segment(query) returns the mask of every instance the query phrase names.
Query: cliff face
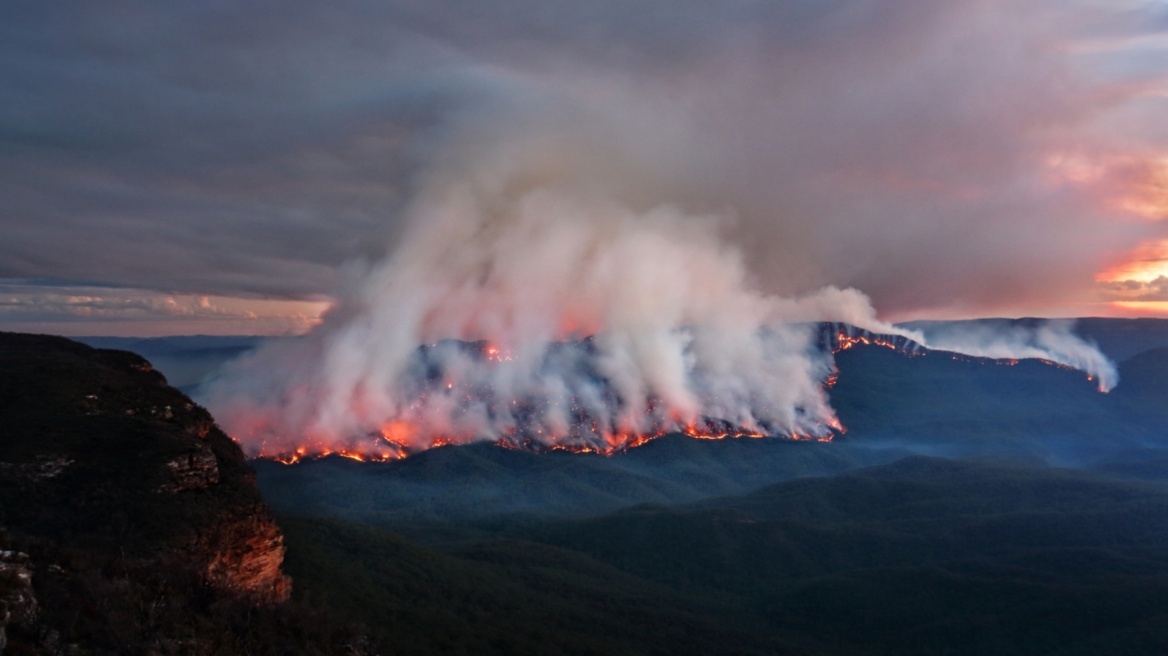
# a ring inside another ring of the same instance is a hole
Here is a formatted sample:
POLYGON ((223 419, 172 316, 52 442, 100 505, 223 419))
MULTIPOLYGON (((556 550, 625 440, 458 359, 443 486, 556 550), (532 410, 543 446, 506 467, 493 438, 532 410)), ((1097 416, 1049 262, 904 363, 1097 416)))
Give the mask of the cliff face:
POLYGON ((285 550, 281 531, 270 518, 266 507, 258 504, 250 507, 242 506, 232 514, 224 515, 216 526, 192 544, 194 552, 208 557, 205 563, 199 561, 207 581, 213 587, 242 594, 250 598, 262 601, 283 601, 291 595, 291 579, 281 572, 285 550))
MULTIPOLYGON (((13 640, 14 631, 43 646, 50 635, 64 646, 76 639, 84 648, 88 627, 122 621, 127 630, 156 634, 157 648, 166 651, 166 631, 187 631, 178 618, 223 599, 263 608, 288 600, 292 585, 281 569, 284 555, 283 536, 254 485, 254 476, 238 446, 216 426, 208 412, 174 389, 144 359, 127 352, 97 350, 62 338, 0 333, 0 552, 12 556, 0 563, 0 640, 13 640), (181 624, 167 629, 168 617, 181 624)), ((177 651, 204 652, 189 645, 177 651)))

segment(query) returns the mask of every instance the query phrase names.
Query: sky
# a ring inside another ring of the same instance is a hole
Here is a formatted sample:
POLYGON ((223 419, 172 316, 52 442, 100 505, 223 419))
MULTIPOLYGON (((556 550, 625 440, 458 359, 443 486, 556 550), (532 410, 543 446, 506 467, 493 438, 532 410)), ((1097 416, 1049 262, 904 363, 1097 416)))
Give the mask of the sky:
MULTIPOLYGON (((337 298, 377 302, 371 281, 403 271, 384 264, 424 252, 440 272, 494 249, 483 265, 562 255, 581 224, 593 244, 622 255, 611 267, 647 268, 672 257, 694 265, 661 267, 696 289, 727 271, 733 287, 762 297, 805 298, 825 289, 860 290, 882 320, 995 316, 1168 316, 1168 4, 1160 0, 793 0, 789 2, 668 0, 567 2, 562 0, 282 2, 7 2, 0 14, 0 329, 73 335, 282 334, 310 331, 337 298), (507 227, 538 236, 516 242, 481 237, 496 224, 448 217, 510 212, 515 206, 535 218, 507 227), (435 189, 472 190, 435 202, 435 189), (668 232, 670 242, 646 241, 637 237, 668 232)), ((512 294, 547 271, 533 265, 506 279, 512 294)), ((486 303, 459 287, 444 303, 486 303)), ((436 305, 423 320, 443 324, 443 305, 436 305)))

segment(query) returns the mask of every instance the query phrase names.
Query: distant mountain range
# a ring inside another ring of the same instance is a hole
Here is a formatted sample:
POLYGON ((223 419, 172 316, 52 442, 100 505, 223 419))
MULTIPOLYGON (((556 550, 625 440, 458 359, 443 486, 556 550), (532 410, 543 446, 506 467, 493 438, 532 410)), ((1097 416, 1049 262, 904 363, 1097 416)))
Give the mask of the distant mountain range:
MULTIPOLYGON (((77 341, 99 348, 127 350, 137 353, 150 360, 160 370, 165 371, 171 384, 189 393, 197 392, 199 383, 219 369, 224 363, 249 351, 268 340, 297 339, 293 337, 225 336, 196 335, 152 338, 122 337, 77 337, 77 341)), ((1168 348, 1168 319, 1119 319, 1085 318, 1076 321, 1076 333, 1097 343, 1103 352, 1118 363, 1134 355, 1153 348, 1168 348)), ((1002 320, 995 319, 951 322, 910 322, 903 325, 908 328, 921 328, 930 325, 1029 325, 1039 321, 1034 319, 1002 320)))

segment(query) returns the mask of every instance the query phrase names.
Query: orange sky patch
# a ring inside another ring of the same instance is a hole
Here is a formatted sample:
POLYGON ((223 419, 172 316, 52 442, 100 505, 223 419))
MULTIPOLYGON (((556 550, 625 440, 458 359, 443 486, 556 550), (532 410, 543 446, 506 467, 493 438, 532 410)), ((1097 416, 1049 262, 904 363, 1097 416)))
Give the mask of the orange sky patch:
POLYGON ((1144 243, 1134 251, 1123 261, 1101 272, 1095 277, 1098 282, 1114 282, 1129 281, 1150 282, 1162 276, 1168 277, 1168 240, 1158 240, 1144 243))
POLYGON ((1115 301, 1110 304, 1123 312, 1123 316, 1138 317, 1163 317, 1168 318, 1168 301, 1115 301))

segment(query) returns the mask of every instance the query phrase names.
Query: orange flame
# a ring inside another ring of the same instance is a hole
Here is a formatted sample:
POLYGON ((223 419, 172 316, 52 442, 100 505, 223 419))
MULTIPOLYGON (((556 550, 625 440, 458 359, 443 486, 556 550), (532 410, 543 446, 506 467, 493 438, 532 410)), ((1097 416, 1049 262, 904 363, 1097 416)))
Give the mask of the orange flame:
POLYGON ((408 447, 409 439, 415 432, 410 423, 402 420, 394 420, 382 425, 380 429, 380 434, 381 438, 390 444, 402 448, 408 447))

